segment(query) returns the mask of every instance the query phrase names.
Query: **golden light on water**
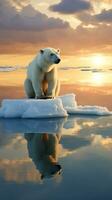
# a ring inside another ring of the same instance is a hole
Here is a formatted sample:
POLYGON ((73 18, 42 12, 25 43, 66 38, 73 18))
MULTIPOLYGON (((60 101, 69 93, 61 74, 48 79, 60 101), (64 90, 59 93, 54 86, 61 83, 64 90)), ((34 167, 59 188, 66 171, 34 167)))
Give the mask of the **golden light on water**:
POLYGON ((105 80, 105 78, 103 74, 99 73, 94 73, 93 75, 92 73, 91 82, 94 86, 95 85, 99 86, 104 84, 105 80))
POLYGON ((93 53, 95 54, 90 54, 86 56, 80 56, 73 60, 76 61, 77 61, 78 65, 81 66, 85 66, 96 67, 94 68, 98 67, 103 68, 101 67, 106 67, 111 66, 112 60, 112 56, 110 55, 108 55, 100 53, 93 53))
MULTIPOLYGON (((62 56, 62 61, 59 65, 59 77, 61 81, 61 83, 68 84, 79 84, 99 86, 106 85, 111 85, 112 83, 112 71, 111 69, 112 57, 102 53, 96 53, 94 54, 90 54, 86 56, 62 56), (63 70, 60 68, 62 67, 66 68, 63 70), (89 67, 89 68, 86 67, 90 66, 89 67)), ((9 73, 0 72, 0 86, 7 86, 5 85, 14 86, 23 85, 25 77, 26 77, 26 69, 18 69, 20 70, 13 71, 7 72, 9 73)), ((0 55, 0 66, 14 66, 16 65, 21 67, 22 66, 27 66, 31 61, 33 59, 35 55, 0 55)))

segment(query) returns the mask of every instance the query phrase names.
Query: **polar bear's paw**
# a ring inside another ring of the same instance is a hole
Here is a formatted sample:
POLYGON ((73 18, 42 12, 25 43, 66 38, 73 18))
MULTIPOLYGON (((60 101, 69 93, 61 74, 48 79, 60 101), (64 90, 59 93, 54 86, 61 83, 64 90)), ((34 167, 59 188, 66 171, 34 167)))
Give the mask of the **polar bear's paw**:
POLYGON ((54 99, 56 97, 52 96, 46 96, 45 99, 54 99))
POLYGON ((35 99, 45 99, 45 95, 40 95, 42 96, 36 96, 35 99))
POLYGON ((43 95, 39 96, 36 96, 35 99, 54 99, 55 97, 50 95, 46 96, 47 95, 43 95))

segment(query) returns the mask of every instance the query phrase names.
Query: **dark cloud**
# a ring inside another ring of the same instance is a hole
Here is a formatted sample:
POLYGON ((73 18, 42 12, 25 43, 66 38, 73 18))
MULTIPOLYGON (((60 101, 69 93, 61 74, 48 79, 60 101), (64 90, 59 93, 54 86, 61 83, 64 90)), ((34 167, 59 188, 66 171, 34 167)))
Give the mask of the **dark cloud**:
POLYGON ((105 21, 104 18, 104 13, 108 11, 103 10, 102 13, 96 15, 92 15, 87 12, 75 15, 83 22, 75 30, 70 27, 69 24, 64 22, 60 19, 49 18, 45 15, 36 10, 30 5, 24 6, 18 14, 17 10, 6 0, 0 0, 0 53, 8 54, 17 53, 27 54, 36 53, 39 49, 44 47, 51 46, 55 48, 60 48, 64 54, 68 55, 85 54, 93 52, 97 53, 98 52, 107 52, 112 53, 112 38, 111 40, 112 32, 112 23, 108 27, 107 21, 107 16, 105 21), (93 28, 89 28, 89 24, 95 25, 93 28), (105 23, 99 23, 103 21, 105 23), (87 27, 83 26, 87 24, 87 27))
POLYGON ((98 14, 95 16, 96 20, 97 20, 101 22, 103 22, 112 23, 112 9, 106 10, 105 9, 99 14, 98 14))
POLYGON ((62 0, 60 3, 50 6, 50 10, 61 13, 66 14, 71 14, 87 10, 91 9, 92 7, 90 2, 85 0, 62 0))
POLYGON ((7 0, 0 0, 0 23, 1 23, 3 19, 5 24, 5 20, 7 19, 8 20, 16 15, 17 13, 16 9, 12 6, 11 5, 9 1, 7 0))
POLYGON ((54 29, 46 31, 39 32, 33 31, 33 32, 28 31, 26 35, 26 31, 9 31, 3 30, 5 31, 0 31, 0 44, 1 42, 0 49, 0 53, 24 53, 28 54, 37 52, 37 50, 44 47, 51 46, 55 48, 60 48, 62 53, 66 55, 71 55, 84 54, 102 52, 111 53, 112 51, 112 41, 111 37, 112 33, 112 26, 107 26, 106 24, 101 26, 90 29, 91 28, 85 28, 80 25, 76 30, 70 29, 72 28, 64 29, 58 29, 56 30, 54 29))
POLYGON ((69 27, 69 24, 58 18, 57 19, 53 18, 48 18, 47 15, 43 14, 36 10, 30 5, 25 6, 19 13, 16 9, 16 8, 11 5, 8 0, 2 0, 0 3, 0 27, 1 29, 16 30, 36 31, 40 31, 52 29, 61 29, 69 27))
POLYGON ((108 24, 108 23, 112 23, 112 9, 107 10, 103 9, 105 10, 102 10, 102 12, 98 14, 94 15, 91 14, 87 12, 83 13, 79 13, 77 14, 77 18, 81 20, 83 24, 88 24, 99 25, 99 23, 108 24))

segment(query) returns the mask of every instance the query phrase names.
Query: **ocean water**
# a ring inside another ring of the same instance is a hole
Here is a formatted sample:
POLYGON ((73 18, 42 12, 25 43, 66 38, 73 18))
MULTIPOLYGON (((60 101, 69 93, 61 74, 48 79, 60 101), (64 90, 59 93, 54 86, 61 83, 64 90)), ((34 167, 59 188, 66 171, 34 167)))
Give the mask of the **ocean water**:
MULTIPOLYGON (((72 67, 69 66, 65 67, 59 67, 58 70, 59 78, 61 81, 61 83, 68 84, 74 84, 90 86, 111 86, 112 84, 112 67, 104 66, 106 67, 99 67, 81 66, 76 66, 72 67)), ((15 66, 0 66, 0 86, 16 86, 21 85, 23 86, 26 75, 27 67, 15 66)))
POLYGON ((72 116, 68 118, 48 119, 39 120, 35 119, 1 119, 0 122, 0 199, 3 200, 43 200, 47 199, 60 200, 65 199, 70 200, 74 199, 79 200, 91 200, 95 199, 110 200, 112 199, 112 130, 112 116, 104 117, 92 117, 88 116, 84 117, 80 116, 72 116))

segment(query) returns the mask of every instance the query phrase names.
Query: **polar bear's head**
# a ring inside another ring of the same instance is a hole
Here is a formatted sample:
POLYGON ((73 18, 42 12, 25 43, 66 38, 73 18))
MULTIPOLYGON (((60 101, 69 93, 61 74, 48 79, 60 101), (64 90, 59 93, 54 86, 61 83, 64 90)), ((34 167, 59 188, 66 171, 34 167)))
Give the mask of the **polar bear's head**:
POLYGON ((50 65, 54 64, 58 64, 61 60, 60 56, 60 52, 59 48, 58 50, 51 48, 44 48, 46 49, 41 49, 40 51, 41 57, 43 60, 43 62, 44 60, 46 64, 50 65))

